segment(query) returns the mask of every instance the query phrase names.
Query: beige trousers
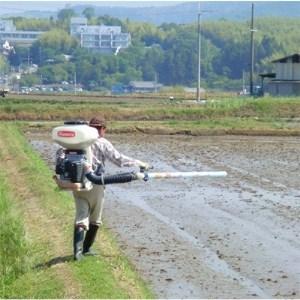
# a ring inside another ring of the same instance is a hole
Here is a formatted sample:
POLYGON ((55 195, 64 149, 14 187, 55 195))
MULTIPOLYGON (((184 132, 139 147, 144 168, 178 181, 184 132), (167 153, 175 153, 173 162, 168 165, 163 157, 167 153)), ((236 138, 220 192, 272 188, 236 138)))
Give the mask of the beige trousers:
POLYGON ((74 191, 73 194, 75 201, 76 210, 75 223, 77 225, 82 225, 87 231, 89 228, 89 223, 100 226, 102 223, 102 216, 104 200, 104 187, 101 185, 93 185, 93 188, 89 191, 74 191))

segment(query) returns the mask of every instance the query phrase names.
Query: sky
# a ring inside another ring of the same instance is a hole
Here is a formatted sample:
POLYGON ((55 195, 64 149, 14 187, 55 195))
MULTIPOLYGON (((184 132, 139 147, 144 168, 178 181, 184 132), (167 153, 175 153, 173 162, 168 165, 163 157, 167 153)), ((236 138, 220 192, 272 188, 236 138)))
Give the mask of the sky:
POLYGON ((89 4, 97 6, 128 6, 132 7, 153 6, 159 6, 174 5, 185 1, 85 1, 81 0, 79 1, 0 1, 0 15, 14 12, 18 12, 34 10, 47 11, 57 11, 67 6, 65 5, 80 4, 89 4))

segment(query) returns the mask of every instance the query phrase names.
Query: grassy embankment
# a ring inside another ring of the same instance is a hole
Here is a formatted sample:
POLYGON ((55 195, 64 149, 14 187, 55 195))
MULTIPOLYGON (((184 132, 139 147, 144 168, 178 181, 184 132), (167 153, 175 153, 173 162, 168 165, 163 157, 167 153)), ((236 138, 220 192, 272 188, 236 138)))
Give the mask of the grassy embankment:
POLYGON ((197 104, 186 101, 173 102, 166 100, 133 99, 133 101, 121 99, 83 98, 74 97, 74 101, 61 98, 55 100, 54 96, 39 100, 32 100, 28 95, 26 99, 19 98, 15 99, 11 96, 0 102, 0 120, 48 121, 61 121, 67 119, 88 119, 96 114, 103 115, 110 121, 110 129, 117 132, 123 131, 128 132, 139 131, 149 133, 162 133, 171 134, 178 133, 199 135, 204 134, 265 134, 300 135, 300 98, 237 98, 228 99, 224 98, 218 101, 209 101, 204 104, 197 104))
POLYGON ((0 127, 0 156, 1 162, 0 185, 0 217, 1 222, 0 251, 1 268, 0 279, 0 298, 153 298, 153 295, 141 280, 127 260, 120 252, 109 232, 104 229, 101 233, 101 243, 96 244, 102 256, 96 257, 90 257, 79 263, 72 260, 72 228, 74 208, 71 195, 57 190, 55 185, 51 178, 52 172, 32 149, 20 132, 17 125, 1 122, 0 127))

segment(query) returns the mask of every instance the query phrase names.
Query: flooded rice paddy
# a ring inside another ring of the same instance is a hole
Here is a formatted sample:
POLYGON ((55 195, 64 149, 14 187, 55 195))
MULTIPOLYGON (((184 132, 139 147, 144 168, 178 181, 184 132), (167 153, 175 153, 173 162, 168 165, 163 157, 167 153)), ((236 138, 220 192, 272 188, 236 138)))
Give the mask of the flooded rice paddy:
MULTIPOLYGON (((145 182, 133 182, 128 184, 107 186, 104 214, 105 223, 115 235, 124 253, 128 256, 144 279, 148 281, 159 298, 300 298, 300 207, 299 174, 300 139, 291 137, 236 137, 226 136, 203 137, 131 135, 112 135, 107 138, 124 154, 150 163, 156 172, 165 171, 200 171, 223 170, 228 172, 227 178, 205 178, 157 180, 145 182)), ((53 163, 55 148, 48 135, 38 134, 27 134, 32 144, 48 162, 53 163)), ((109 164, 106 169, 111 173, 121 170, 109 164)))

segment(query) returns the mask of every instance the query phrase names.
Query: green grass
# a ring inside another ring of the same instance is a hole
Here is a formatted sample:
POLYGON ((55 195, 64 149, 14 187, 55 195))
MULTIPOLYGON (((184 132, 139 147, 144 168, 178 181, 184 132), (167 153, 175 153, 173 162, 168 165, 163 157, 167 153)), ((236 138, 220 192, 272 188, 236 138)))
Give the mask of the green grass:
POLYGON ((64 297, 64 288, 62 282, 57 278, 55 273, 48 269, 49 270, 45 270, 37 271, 32 270, 23 274, 23 275, 19 277, 9 285, 7 286, 6 291, 1 298, 22 299, 60 299, 64 297))
MULTIPOLYGON (((70 252, 66 253, 66 256, 71 254, 72 250, 71 245, 74 208, 73 200, 70 194, 58 190, 51 177, 53 173, 37 153, 33 151, 23 135, 21 134, 17 125, 13 123, 0 123, 0 138, 4 143, 6 152, 10 154, 14 158, 18 173, 25 181, 35 196, 40 199, 40 206, 47 212, 47 216, 52 219, 57 220, 59 230, 63 232, 70 245, 70 252)), ((77 297, 84 298, 130 298, 153 298, 153 295, 142 280, 141 280, 125 257, 117 250, 117 246, 111 246, 113 239, 108 231, 104 235, 109 242, 105 244, 110 245, 115 253, 113 257, 106 258, 101 256, 97 258, 91 258, 87 259, 81 263, 70 262, 66 263, 70 269, 75 279, 74 284, 79 283, 81 287, 81 294, 77 297), (127 281, 132 283, 135 287, 135 291, 132 295, 128 286, 127 281), (120 276, 116 276, 115 271, 121 272, 121 276, 126 277, 125 281, 120 280, 120 276)), ((51 252, 41 250, 51 248, 51 233, 47 233, 47 228, 45 228, 45 235, 49 234, 49 245, 41 245, 39 241, 34 239, 34 233, 29 233, 35 246, 31 255, 34 261, 29 271, 24 270, 22 274, 13 278, 11 283, 5 289, 5 296, 16 298, 63 298, 65 294, 61 283, 55 275, 53 268, 33 268, 37 263, 44 264, 53 258, 51 252), (24 290, 22 286, 26 287, 24 290)), ((10 187, 15 183, 9 182, 10 187)), ((20 194, 20 199, 15 202, 22 201, 20 194)), ((4 186, 1 182, 0 186, 4 186)), ((42 222, 40 226, 44 226, 42 222)))
POLYGON ((256 99, 248 97, 243 98, 239 97, 210 100, 204 104, 197 104, 186 101, 182 101, 174 103, 164 100, 153 102, 145 99, 138 102, 132 100, 127 100, 122 102, 113 100, 109 102, 108 100, 104 101, 97 100, 73 101, 69 99, 65 101, 56 100, 55 97, 51 100, 37 100, 6 98, 0 102, 0 118, 10 120, 60 120, 74 118, 80 118, 88 119, 95 114, 103 114, 108 120, 117 121, 131 120, 138 121, 155 121, 178 120, 186 121, 191 120, 210 120, 226 118, 242 118, 253 117, 264 118, 268 117, 273 118, 291 118, 300 117, 300 98, 273 98, 269 97, 256 99))
POLYGON ((84 293, 87 298, 99 298, 99 294, 103 298, 111 298, 115 299, 119 298, 123 299, 130 298, 128 293, 124 289, 118 288, 118 282, 116 278, 112 277, 110 273, 111 271, 106 262, 102 260, 86 259, 85 261, 78 263, 74 265, 76 272, 77 278, 87 283, 84 286, 84 293))
POLYGON ((155 121, 119 121, 113 122, 109 125, 108 132, 111 130, 113 132, 119 130, 130 131, 130 129, 134 129, 135 127, 142 128, 146 128, 150 129, 161 128, 169 129, 174 131, 179 130, 189 130, 196 131, 210 129, 276 129, 290 128, 292 123, 284 120, 274 118, 259 118, 255 117, 243 118, 238 117, 234 118, 227 117, 229 118, 211 119, 207 119, 195 121, 179 120, 155 121))
MULTIPOLYGON (((12 193, 11 185, 8 180, 3 168, 0 172, 0 224, 1 228, 0 235, 0 298, 60 298, 63 294, 63 290, 59 281, 54 277, 54 273, 50 269, 39 272, 35 271, 34 267, 36 263, 41 257, 46 258, 42 255, 46 245, 39 245, 35 244, 34 240, 30 239, 24 229, 24 225, 22 221, 22 215, 20 210, 17 206, 17 202, 12 193)), ((1 150, 0 155, 1 162, 6 159, 1 150)), ((14 184, 18 184, 17 178, 14 184)))
POLYGON ((152 102, 144 99, 138 102, 131 102, 130 100, 105 102, 99 100, 77 101, 72 102, 68 100, 64 102, 55 99, 44 101, 25 99, 6 99, 0 103, 0 118, 13 120, 40 121, 34 124, 26 123, 25 127, 31 126, 30 130, 34 130, 34 126, 39 129, 50 129, 64 120, 73 119, 83 119, 88 120, 95 115, 103 115, 108 121, 108 132, 133 132, 139 130, 155 133, 171 133, 202 134, 206 130, 216 130, 220 135, 220 130, 225 133, 231 133, 238 130, 241 135, 241 130, 263 130, 267 134, 274 134, 275 130, 282 132, 277 134, 299 134, 300 126, 300 98, 273 98, 269 97, 261 98, 241 97, 225 98, 211 100, 202 105, 187 101, 174 102, 160 101, 152 102), (5 106, 11 106, 10 110, 5 111, 5 106), (46 120, 46 124, 41 123, 46 120))
POLYGON ((24 234, 23 224, 21 223, 19 214, 16 210, 12 203, 12 199, 8 189, 6 179, 3 171, 0 171, 0 229, 1 227, 0 236, 0 266, 1 270, 0 274, 1 278, 1 286, 2 296, 6 294, 6 287, 27 270, 28 264, 27 258, 28 256, 28 246, 25 239, 24 234))
POLYGON ((0 298, 60 298, 63 294, 63 290, 59 281, 55 278, 52 270, 46 270, 39 272, 34 271, 35 260, 37 259, 37 245, 27 239, 22 220, 21 214, 13 200, 5 174, 2 170, 0 173, 0 224, 1 228, 0 235, 0 298))

